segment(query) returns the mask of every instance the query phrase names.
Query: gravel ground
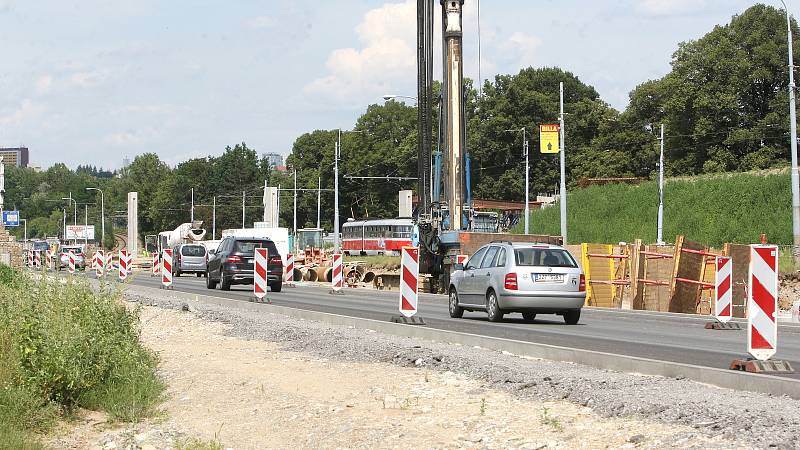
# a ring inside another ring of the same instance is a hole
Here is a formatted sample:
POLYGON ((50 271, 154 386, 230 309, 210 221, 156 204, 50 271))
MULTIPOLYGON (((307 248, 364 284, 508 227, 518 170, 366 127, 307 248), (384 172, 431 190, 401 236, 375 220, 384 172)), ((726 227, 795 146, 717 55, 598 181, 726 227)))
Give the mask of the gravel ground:
MULTIPOLYGON (((385 362, 410 367, 422 367, 442 372, 451 372, 481 381, 489 388, 500 388, 518 397, 545 401, 566 400, 585 406, 606 417, 636 417, 668 424, 689 425, 693 430, 676 435, 673 442, 663 442, 668 447, 709 446, 708 438, 725 443, 723 447, 800 448, 800 400, 718 388, 687 380, 626 374, 567 363, 540 360, 480 349, 384 335, 366 330, 335 326, 269 313, 251 312, 187 301, 178 293, 160 292, 156 297, 131 285, 125 295, 129 301, 165 308, 189 310, 201 318, 231 325, 228 332, 233 337, 279 343, 282 350, 308 353, 319 357, 358 362, 385 362)), ((642 439, 632 435, 634 441, 642 439)))

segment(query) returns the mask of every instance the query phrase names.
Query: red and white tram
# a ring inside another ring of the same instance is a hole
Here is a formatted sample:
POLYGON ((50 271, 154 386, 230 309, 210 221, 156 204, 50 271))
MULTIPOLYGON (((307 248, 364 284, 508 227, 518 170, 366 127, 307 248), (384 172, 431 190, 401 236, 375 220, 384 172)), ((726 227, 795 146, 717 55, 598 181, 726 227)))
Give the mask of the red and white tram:
POLYGON ((392 255, 399 256, 403 246, 411 246, 411 238, 413 226, 412 218, 400 219, 374 220, 349 221, 342 225, 342 249, 345 254, 350 256, 379 255, 392 255))

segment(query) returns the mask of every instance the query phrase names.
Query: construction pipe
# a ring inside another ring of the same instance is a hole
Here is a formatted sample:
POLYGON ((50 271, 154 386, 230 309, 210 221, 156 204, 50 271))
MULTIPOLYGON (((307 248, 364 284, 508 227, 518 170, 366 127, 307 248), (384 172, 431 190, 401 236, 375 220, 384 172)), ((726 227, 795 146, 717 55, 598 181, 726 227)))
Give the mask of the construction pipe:
POLYGON ((363 274, 362 278, 362 282, 368 283, 372 283, 375 278, 375 273, 372 271, 367 271, 363 274))
POLYGON ((320 281, 328 282, 330 282, 332 281, 332 277, 333 269, 330 267, 326 267, 324 270, 324 279, 320 281))
POLYGON ((312 268, 304 268, 303 271, 303 275, 302 279, 305 281, 316 282, 318 279, 317 271, 312 268))
POLYGON ((320 266, 313 269, 316 273, 316 281, 322 282, 326 282, 330 281, 326 276, 326 272, 330 270, 330 268, 328 267, 324 267, 320 266))
POLYGON ((293 279, 296 281, 300 281, 304 279, 304 275, 300 269, 296 267, 293 270, 293 279))

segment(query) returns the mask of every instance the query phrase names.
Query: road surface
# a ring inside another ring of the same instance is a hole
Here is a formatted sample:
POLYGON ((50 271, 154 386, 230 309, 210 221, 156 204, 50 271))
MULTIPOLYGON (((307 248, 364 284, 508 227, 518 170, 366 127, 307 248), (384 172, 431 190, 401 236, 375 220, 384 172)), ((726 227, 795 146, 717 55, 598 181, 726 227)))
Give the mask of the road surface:
MULTIPOLYGON (((746 331, 727 331, 705 330, 704 325, 710 318, 697 316, 639 311, 627 311, 584 308, 579 326, 566 326, 559 315, 539 315, 534 323, 524 323, 520 314, 508 314, 504 323, 490 323, 483 312, 465 313, 462 319, 449 318, 446 296, 421 294, 419 304, 419 314, 431 328, 581 349, 717 368, 728 368, 733 359, 746 357, 746 331)), ((269 293, 268 298, 277 305, 377 320, 389 320, 391 316, 398 314, 398 292, 367 289, 345 289, 346 295, 330 295, 326 286, 299 286, 295 288, 284 287, 281 293, 269 293)), ((253 297, 252 286, 233 286, 231 291, 209 290, 205 287, 205 279, 193 277, 174 277, 174 290, 182 292, 226 298, 236 301, 250 301, 253 297)), ((800 369, 800 325, 782 323, 779 327, 779 350, 774 358, 788 360, 795 369, 800 369)), ((160 286, 160 278, 154 278, 145 273, 139 273, 132 280, 132 284, 156 288, 160 286)), ((784 375, 800 380, 800 374, 784 375)))

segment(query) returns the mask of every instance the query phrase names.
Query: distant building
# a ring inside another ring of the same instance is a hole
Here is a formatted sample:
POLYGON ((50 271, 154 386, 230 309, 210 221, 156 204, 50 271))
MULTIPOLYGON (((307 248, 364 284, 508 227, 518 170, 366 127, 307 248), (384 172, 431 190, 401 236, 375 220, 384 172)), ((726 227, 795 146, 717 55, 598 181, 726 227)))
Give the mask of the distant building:
POLYGON ((266 153, 263 155, 265 159, 266 158, 271 168, 276 168, 280 167, 284 165, 284 161, 282 155, 275 153, 266 153))
POLYGON ((20 147, 16 148, 0 148, 0 157, 4 158, 2 161, 6 166, 28 167, 29 161, 29 149, 26 147, 20 147))

